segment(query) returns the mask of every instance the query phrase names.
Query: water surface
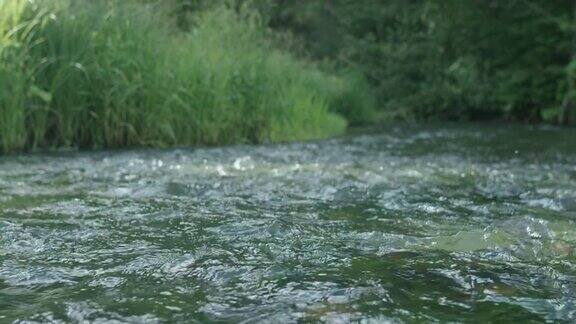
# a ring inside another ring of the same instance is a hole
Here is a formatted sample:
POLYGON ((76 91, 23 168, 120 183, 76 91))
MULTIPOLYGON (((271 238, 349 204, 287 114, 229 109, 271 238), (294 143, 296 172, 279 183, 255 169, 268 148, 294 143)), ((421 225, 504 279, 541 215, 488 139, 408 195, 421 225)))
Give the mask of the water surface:
POLYGON ((371 135, 360 135, 326 141, 253 147, 241 146, 211 149, 152 150, 32 155, 0 158, 0 322, 26 323, 111 322, 125 323, 200 322, 392 322, 467 321, 566 322, 576 321, 576 131, 501 125, 446 125, 440 126, 395 128, 371 135))

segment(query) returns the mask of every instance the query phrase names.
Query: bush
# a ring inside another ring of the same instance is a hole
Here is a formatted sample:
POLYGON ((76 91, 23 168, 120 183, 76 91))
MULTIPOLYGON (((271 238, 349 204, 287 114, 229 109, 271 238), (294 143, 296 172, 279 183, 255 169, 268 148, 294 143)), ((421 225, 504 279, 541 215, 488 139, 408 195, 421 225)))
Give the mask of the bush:
POLYGON ((0 151, 7 152, 46 147, 121 147, 137 145, 166 146, 171 145, 246 143, 310 139, 335 135, 344 131, 347 122, 334 111, 345 113, 343 101, 353 105, 371 105, 368 101, 353 98, 357 84, 347 79, 326 75, 314 66, 274 49, 267 40, 266 33, 256 14, 240 13, 220 5, 195 18, 195 27, 188 33, 178 32, 169 25, 169 20, 153 7, 133 2, 56 0, 50 1, 0 0, 0 151))

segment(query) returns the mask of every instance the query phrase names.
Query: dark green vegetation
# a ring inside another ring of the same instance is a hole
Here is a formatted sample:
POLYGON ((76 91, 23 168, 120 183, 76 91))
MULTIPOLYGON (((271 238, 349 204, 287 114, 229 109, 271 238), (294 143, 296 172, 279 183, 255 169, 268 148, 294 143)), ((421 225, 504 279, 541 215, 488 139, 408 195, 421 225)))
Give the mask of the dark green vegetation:
POLYGON ((320 1, 276 0, 269 8, 271 15, 271 25, 280 30, 288 29, 304 40, 305 48, 317 59, 324 59, 336 66, 359 70, 369 79, 376 91, 380 108, 389 117, 408 119, 504 119, 520 121, 572 123, 576 122, 574 102, 575 72, 576 62, 573 57, 576 47, 575 0, 522 0, 500 1, 468 0, 370 0, 360 1, 342 0, 320 1))
MULTIPOLYGON (((574 124, 576 120, 576 62, 574 58, 576 47, 575 1, 522 0, 500 1, 466 0, 366 0, 362 1, 342 0, 271 0, 259 1, 237 0, 232 3, 242 4, 263 13, 274 30, 295 35, 296 43, 290 49, 318 61, 329 71, 354 71, 364 76, 371 84, 377 100, 381 118, 411 120, 435 119, 468 120, 483 120, 487 119, 574 124)), ((215 1, 189 0, 174 0, 179 6, 179 21, 185 20, 182 12, 207 7, 215 1)))
POLYGON ((307 143, 198 149, 85 152, 0 157, 0 323, 465 323, 574 323, 576 319, 576 168, 576 130, 519 126, 440 125, 436 127, 394 127, 381 134, 307 143))
POLYGON ((128 1, 106 0, 0 0, 0 153, 50 147, 107 147, 245 143, 307 139, 341 134, 348 125, 361 125, 387 120, 506 120, 568 124, 576 122, 576 64, 573 60, 576 37, 573 1, 523 0, 505 1, 459 0, 332 0, 328 1, 270 0, 132 0, 128 1))

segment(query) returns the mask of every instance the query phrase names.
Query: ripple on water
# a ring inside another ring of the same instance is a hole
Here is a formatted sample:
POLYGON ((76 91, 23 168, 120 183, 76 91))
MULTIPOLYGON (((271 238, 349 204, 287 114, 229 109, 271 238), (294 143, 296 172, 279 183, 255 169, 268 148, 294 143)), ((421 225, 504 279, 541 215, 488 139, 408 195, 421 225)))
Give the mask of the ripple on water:
POLYGON ((0 158, 0 322, 45 323, 76 322, 189 322, 193 321, 270 322, 325 321, 329 322, 478 321, 572 321, 576 319, 576 148, 568 144, 576 133, 572 130, 447 125, 442 127, 392 129, 384 133, 309 143, 188 150, 75 153, 0 158))

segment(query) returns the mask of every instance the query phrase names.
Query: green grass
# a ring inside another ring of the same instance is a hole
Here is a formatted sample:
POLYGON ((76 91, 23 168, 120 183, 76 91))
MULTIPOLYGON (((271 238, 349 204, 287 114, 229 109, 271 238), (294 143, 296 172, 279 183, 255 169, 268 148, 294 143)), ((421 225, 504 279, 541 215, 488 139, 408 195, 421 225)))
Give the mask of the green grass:
POLYGON ((44 1, 0 0, 0 139, 0 152, 4 153, 41 148, 64 147, 96 148, 109 147, 249 143, 311 139, 336 135, 344 132, 347 122, 337 112, 346 114, 344 107, 356 106, 360 110, 371 110, 370 101, 357 99, 362 94, 353 80, 326 75, 312 64, 298 60, 286 53, 276 50, 267 39, 266 32, 255 15, 237 13, 224 7, 218 7, 195 17, 196 26, 190 33, 181 33, 171 26, 168 19, 156 8, 126 1, 88 1, 58 0, 44 1))

